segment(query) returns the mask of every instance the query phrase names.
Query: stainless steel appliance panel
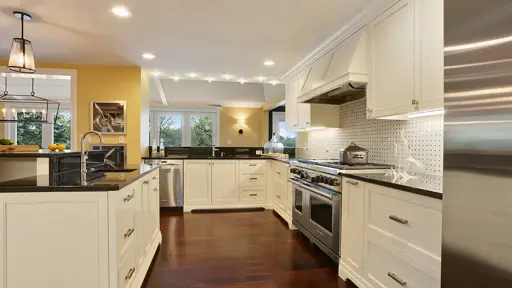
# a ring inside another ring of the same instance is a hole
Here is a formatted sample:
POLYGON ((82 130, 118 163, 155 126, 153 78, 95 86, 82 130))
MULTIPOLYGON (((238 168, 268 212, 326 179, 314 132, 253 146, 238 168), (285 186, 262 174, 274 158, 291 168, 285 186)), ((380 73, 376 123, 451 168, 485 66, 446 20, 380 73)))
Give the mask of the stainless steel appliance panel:
POLYGON ((183 207, 184 203, 184 193, 183 182, 184 164, 183 160, 162 160, 146 160, 145 163, 157 163, 161 165, 160 173, 159 177, 160 185, 160 207, 165 208, 183 207))
POLYGON ((443 217, 443 235, 441 285, 446 288, 459 287, 469 288, 486 287, 500 288, 512 287, 512 176, 512 43, 512 2, 507 0, 444 0, 445 68, 445 99, 443 217))

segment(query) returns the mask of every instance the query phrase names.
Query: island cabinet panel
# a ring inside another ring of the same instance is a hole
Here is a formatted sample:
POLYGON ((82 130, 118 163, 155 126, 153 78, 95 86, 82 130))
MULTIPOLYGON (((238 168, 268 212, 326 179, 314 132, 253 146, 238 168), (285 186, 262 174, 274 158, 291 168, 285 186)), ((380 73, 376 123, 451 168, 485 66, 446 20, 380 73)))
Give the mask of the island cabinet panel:
POLYGON ((0 194, 0 229, 1 233, 0 242, 0 288, 62 288, 66 287, 83 288, 109 288, 108 249, 108 207, 107 194, 103 192, 58 192, 56 193, 20 193, 0 194))

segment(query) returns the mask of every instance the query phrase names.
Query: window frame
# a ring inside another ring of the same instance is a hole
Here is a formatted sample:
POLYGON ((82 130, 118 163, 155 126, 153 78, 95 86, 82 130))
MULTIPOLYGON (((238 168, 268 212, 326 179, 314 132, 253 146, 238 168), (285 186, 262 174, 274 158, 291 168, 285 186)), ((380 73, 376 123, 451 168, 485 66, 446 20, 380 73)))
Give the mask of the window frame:
MULTIPOLYGON (((272 113, 272 133, 275 133, 276 135, 280 135, 279 133, 280 129, 279 124, 280 122, 284 122, 286 123, 286 116, 285 112, 281 112, 275 111, 273 112, 272 113)), ((294 132, 295 134, 295 139, 297 139, 297 132, 293 131, 290 131, 286 130, 286 124, 285 125, 285 131, 288 132, 294 132)), ((297 144, 295 142, 295 147, 284 147, 287 148, 296 148, 297 144)))
POLYGON ((151 145, 154 137, 157 141, 157 145, 159 145, 160 140, 160 132, 158 128, 159 124, 158 124, 161 116, 178 115, 182 117, 182 138, 181 136, 182 143, 181 147, 191 147, 192 133, 191 116, 213 116, 212 122, 213 122, 212 128, 213 144, 219 147, 220 139, 220 107, 174 107, 172 108, 166 107, 164 108, 154 108, 150 109, 151 130, 150 131, 150 143, 151 145))
MULTIPOLYGON (((42 124, 42 149, 44 149, 54 142, 54 124, 42 124)), ((11 119, 12 115, 12 109, 15 108, 17 113, 25 109, 27 110, 27 113, 31 113, 31 110, 35 108, 28 105, 19 103, 16 105, 8 104, 3 107, 6 109, 6 117, 11 119)), ((14 141, 15 145, 17 145, 17 122, 11 123, 4 123, 4 129, 5 133, 8 137, 14 141)), ((71 128, 70 143, 70 147, 66 147, 66 149, 72 149, 74 143, 73 140, 73 119, 72 108, 65 106, 63 107, 62 102, 58 113, 69 113, 71 118, 70 126, 71 128)), ((47 117, 56 113, 58 111, 55 109, 50 109, 46 112, 47 117)), ((41 108, 37 106, 36 110, 40 110, 41 108)))

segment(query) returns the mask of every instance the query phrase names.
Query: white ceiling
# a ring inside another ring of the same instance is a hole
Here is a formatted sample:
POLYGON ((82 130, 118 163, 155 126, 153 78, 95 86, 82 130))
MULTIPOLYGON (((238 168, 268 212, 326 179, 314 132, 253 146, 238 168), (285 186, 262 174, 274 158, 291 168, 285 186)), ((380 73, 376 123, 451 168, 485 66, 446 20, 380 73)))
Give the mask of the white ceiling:
MULTIPOLYGON (((71 101, 71 79, 59 79, 59 76, 38 74, 36 79, 34 79, 34 91, 36 96, 54 100, 62 100, 71 101)), ((32 79, 28 77, 32 75, 7 73, 0 73, 0 89, 2 93, 5 91, 5 75, 7 75, 7 90, 10 95, 14 94, 21 95, 29 95, 32 91, 32 79)))
POLYGON ((197 72, 203 77, 215 77, 219 79, 222 74, 228 73, 254 81, 254 77, 260 75, 269 76, 268 80, 277 79, 330 36, 346 24, 367 4, 378 0, 260 0, 256 1, 242 0, 123 0, 118 1, 98 0, 2 0, 0 6, 0 59, 7 59, 12 37, 19 37, 19 22, 11 15, 12 10, 19 9, 33 14, 34 20, 26 25, 26 37, 33 42, 36 61, 116 65, 139 65, 151 71, 160 71, 166 76, 178 75, 184 77, 187 72, 197 72), (132 17, 124 19, 117 18, 110 11, 114 5, 124 5, 131 11, 132 17), (145 60, 140 56, 145 52, 153 52, 157 57, 153 60, 145 60), (277 63, 272 67, 262 66, 265 59, 271 59, 277 63))

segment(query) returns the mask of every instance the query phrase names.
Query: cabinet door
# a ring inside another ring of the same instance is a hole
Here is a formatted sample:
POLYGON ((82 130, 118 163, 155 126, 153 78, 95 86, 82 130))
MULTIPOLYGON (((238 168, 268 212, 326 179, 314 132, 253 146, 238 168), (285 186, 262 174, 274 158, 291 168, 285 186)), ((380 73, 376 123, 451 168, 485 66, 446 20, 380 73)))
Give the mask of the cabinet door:
POLYGON ((212 161, 212 175, 211 179, 212 183, 211 187, 212 199, 212 204, 225 204, 223 205, 238 204, 238 161, 221 160, 219 161, 212 161))
POLYGON ((365 183, 360 181, 345 178, 343 179, 342 208, 342 228, 341 251, 343 251, 341 261, 352 270, 360 276, 362 276, 364 240, 364 189, 365 183))
POLYGON ((153 229, 152 226, 151 215, 150 210, 152 205, 150 189, 150 178, 148 174, 147 182, 143 182, 141 194, 142 196, 142 239, 143 249, 142 256, 147 255, 151 244, 151 237, 153 229))
POLYGON ((310 104, 297 103, 298 123, 300 129, 307 128, 311 127, 311 108, 310 104))
POLYGON ((418 2, 419 6, 421 2, 420 25, 420 36, 419 41, 421 48, 419 54, 420 60, 421 74, 420 83, 418 91, 419 97, 417 96, 419 109, 423 111, 443 108, 444 104, 444 12, 443 14, 444 5, 443 0, 430 0, 418 2))
POLYGON ((287 130, 295 131, 298 127, 298 122, 297 99, 298 91, 299 87, 297 78, 295 78, 288 83, 287 82, 286 89, 285 103, 286 109, 285 113, 286 121, 286 126, 287 130))
POLYGON ((367 25, 368 47, 368 71, 367 102, 370 118, 380 117, 413 112, 415 107, 412 102, 415 98, 415 86, 417 75, 415 52, 416 45, 415 36, 415 0, 400 0, 367 25))
POLYGON ((160 209, 159 184, 159 170, 151 172, 150 189, 150 196, 149 215, 151 224, 150 229, 151 245, 158 234, 159 228, 159 214, 160 209))
POLYGON ((186 206, 194 206, 211 205, 211 161, 207 160, 191 160, 185 161, 184 178, 184 198, 186 206))
POLYGON ((134 184, 141 186, 136 197, 139 197, 140 201, 138 201, 135 207, 135 240, 136 238, 135 256, 137 263, 137 270, 140 266, 145 256, 147 242, 148 242, 144 233, 144 229, 147 229, 144 217, 145 217, 144 204, 144 195, 148 193, 149 185, 149 174, 139 180, 141 184, 134 184))

